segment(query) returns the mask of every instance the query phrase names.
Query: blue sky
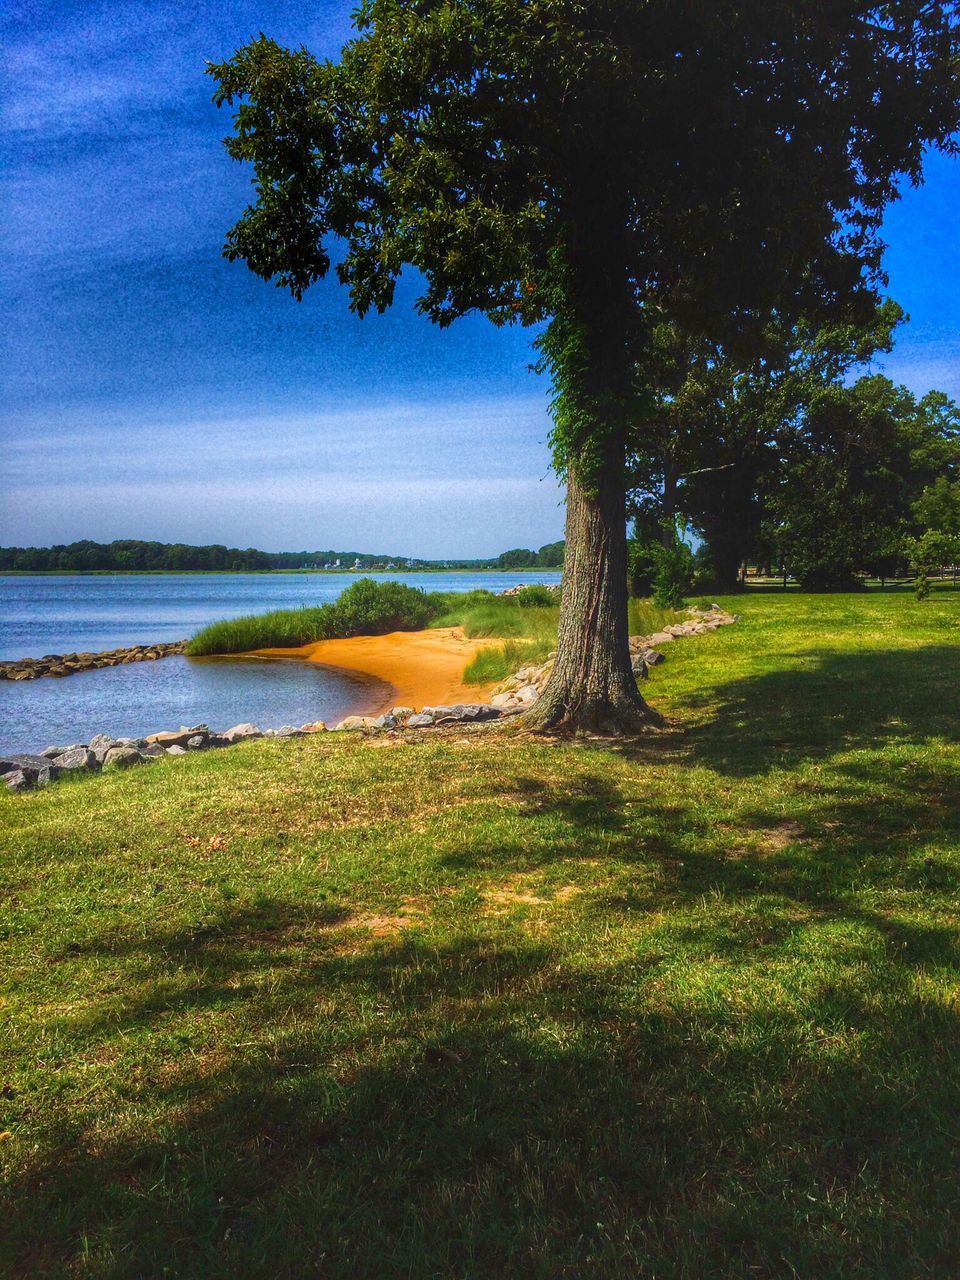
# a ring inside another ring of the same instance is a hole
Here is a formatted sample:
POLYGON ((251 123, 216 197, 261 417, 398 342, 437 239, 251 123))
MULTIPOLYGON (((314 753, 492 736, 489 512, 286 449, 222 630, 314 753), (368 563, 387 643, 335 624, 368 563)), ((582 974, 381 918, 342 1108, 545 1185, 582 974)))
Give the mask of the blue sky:
MULTIPOLYGON (((212 107, 204 60, 221 58, 262 29, 278 40, 334 55, 348 34, 352 0, 111 3, 7 0, 0 23, 4 62, 0 116, 4 318, 0 423, 0 544, 125 536, 294 549, 336 546, 436 557, 485 556, 514 545, 538 546, 562 535, 561 492, 549 469, 547 385, 530 371, 529 335, 470 317, 442 333, 412 312, 413 284, 402 285, 394 309, 383 317, 353 318, 334 279, 319 284, 302 304, 219 257, 224 232, 248 200, 248 176, 219 146, 230 117, 212 107)), ((907 193, 887 218, 889 290, 912 314, 884 370, 919 393, 937 386, 960 398, 960 163, 933 156, 924 189, 907 193)))

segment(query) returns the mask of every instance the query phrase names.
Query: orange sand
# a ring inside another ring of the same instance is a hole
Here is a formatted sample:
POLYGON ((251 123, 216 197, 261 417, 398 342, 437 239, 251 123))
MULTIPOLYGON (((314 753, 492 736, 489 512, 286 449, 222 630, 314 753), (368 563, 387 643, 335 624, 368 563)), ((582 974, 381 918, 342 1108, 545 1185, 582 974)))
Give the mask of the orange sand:
POLYGON ((302 657, 310 661, 375 676, 392 686, 392 693, 367 713, 377 714, 398 704, 418 709, 426 705, 444 705, 486 701, 494 685, 464 685, 462 676, 466 666, 482 648, 502 642, 490 639, 467 639, 459 627, 321 641, 298 648, 260 650, 264 656, 302 657))

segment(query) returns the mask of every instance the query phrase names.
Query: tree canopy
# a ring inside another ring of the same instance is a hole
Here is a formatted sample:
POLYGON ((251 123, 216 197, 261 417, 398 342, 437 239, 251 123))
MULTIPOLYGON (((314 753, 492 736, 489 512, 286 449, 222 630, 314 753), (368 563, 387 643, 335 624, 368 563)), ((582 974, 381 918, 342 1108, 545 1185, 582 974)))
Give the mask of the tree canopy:
POLYGON ((646 712, 630 670, 626 628, 625 453, 649 425, 656 389, 653 333, 663 322, 710 341, 732 358, 750 361, 763 351, 773 316, 782 332, 806 314, 851 324, 873 313, 881 270, 880 219, 900 180, 919 180, 926 145, 948 146, 960 119, 957 95, 958 13, 954 3, 765 0, 363 0, 356 14, 358 33, 335 63, 258 38, 212 70, 218 103, 238 104, 230 153, 255 167, 256 199, 228 235, 226 253, 299 296, 333 264, 357 312, 388 307, 405 266, 421 273, 420 310, 442 326, 472 310, 504 323, 543 324, 538 346, 553 381, 554 458, 568 480, 566 580, 554 677, 535 714, 539 724, 614 729, 642 724, 646 712))
POLYGON ((906 388, 898 387, 881 375, 866 376, 851 386, 826 386, 815 395, 785 442, 785 453, 769 503, 771 535, 784 565, 805 587, 834 587, 852 584, 862 571, 889 577, 905 559, 904 538, 917 531, 913 508, 926 487, 939 476, 955 475, 960 465, 960 418, 955 407, 938 392, 916 400, 906 388))

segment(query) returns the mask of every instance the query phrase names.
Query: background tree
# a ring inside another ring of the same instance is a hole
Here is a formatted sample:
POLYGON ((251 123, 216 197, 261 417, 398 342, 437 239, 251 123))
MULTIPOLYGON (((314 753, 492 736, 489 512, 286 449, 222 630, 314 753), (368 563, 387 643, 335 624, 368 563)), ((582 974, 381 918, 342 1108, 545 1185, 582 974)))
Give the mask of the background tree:
MULTIPOLYGON (((917 523, 922 529, 950 535, 960 535, 960 479, 951 478, 950 474, 946 472, 938 477, 933 484, 926 487, 914 506, 914 515, 917 523)), ((955 462, 951 470, 955 476, 959 468, 955 462)))
POLYGON ((539 549, 536 560, 537 567, 545 568, 562 568, 564 560, 564 543, 563 540, 544 545, 539 549))
POLYGON ((902 319, 902 310, 887 299, 861 324, 814 326, 804 320, 788 331, 771 323, 764 336, 763 353, 744 367, 707 342, 693 341, 672 329, 659 332, 657 346, 662 359, 655 413, 647 439, 648 457, 633 460, 634 476, 629 508, 648 523, 651 516, 659 523, 658 541, 670 546, 677 514, 705 541, 711 579, 716 588, 732 592, 739 588, 741 566, 762 549, 768 497, 783 463, 783 445, 804 406, 827 386, 839 385, 852 368, 891 348, 893 331, 902 319))
POLYGON ((554 453, 567 485, 565 582, 554 674, 529 719, 535 727, 635 729, 651 718, 630 671, 626 608, 625 457, 634 437, 649 421, 654 389, 648 362, 652 330, 665 321, 750 358, 772 313, 786 323, 819 307, 837 316, 871 308, 880 271, 879 219, 900 174, 918 180, 925 145, 945 145, 960 121, 956 90, 957 16, 953 3, 778 0, 661 0, 363 0, 357 14, 358 34, 335 65, 259 38, 213 70, 219 103, 240 101, 230 153, 255 165, 256 200, 228 235, 227 253, 299 296, 331 267, 331 237, 344 241, 336 270, 357 312, 388 306, 405 265, 423 274, 420 311, 442 325, 474 309, 499 322, 545 323, 539 349, 553 380, 554 453))
POLYGON ((864 377, 852 386, 827 386, 814 396, 785 440, 778 486, 771 499, 772 524, 784 564, 805 588, 833 588, 854 585, 862 573, 888 577, 905 560, 904 538, 918 531, 914 511, 938 477, 949 479, 960 468, 960 421, 956 407, 939 392, 917 399, 907 390, 878 375, 864 377))

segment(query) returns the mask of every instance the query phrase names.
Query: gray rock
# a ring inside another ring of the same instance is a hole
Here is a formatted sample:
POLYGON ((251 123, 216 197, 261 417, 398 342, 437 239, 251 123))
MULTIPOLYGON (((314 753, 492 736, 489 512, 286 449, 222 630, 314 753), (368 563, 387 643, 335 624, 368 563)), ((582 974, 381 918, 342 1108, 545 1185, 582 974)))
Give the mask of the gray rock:
POLYGON ((110 748, 105 754, 103 761, 103 770, 108 771, 119 769, 124 769, 147 763, 151 758, 134 746, 121 744, 110 748))
POLYGON ((375 719, 372 717, 356 716, 348 716, 335 727, 335 731, 345 731, 369 729, 375 727, 375 719))
POLYGON ((642 655, 645 662, 648 667, 662 664, 665 660, 665 656, 654 649, 646 649, 642 655))
POLYGON ((94 751, 98 760, 102 762, 103 757, 107 750, 116 745, 116 740, 108 734, 98 734, 92 737, 88 745, 90 750, 94 751))
POLYGON ((407 728, 418 728, 431 726, 434 722, 433 716, 425 712, 412 715, 407 719, 407 728))
POLYGON ((449 709, 449 714, 439 717, 435 717, 435 723, 456 722, 476 722, 499 717, 500 711, 495 707, 483 704, 459 704, 449 709))
POLYGON ((631 667, 634 675, 641 679, 648 679, 648 673, 647 664, 643 654, 634 654, 631 658, 631 667))
POLYGON ((165 749, 160 743, 149 743, 139 749, 142 754, 152 758, 157 758, 165 754, 165 749))
POLYGON ((499 709, 508 707, 514 704, 515 696, 512 692, 502 692, 493 696, 490 703, 491 707, 495 709, 499 709))
POLYGON ((396 727, 397 723, 396 717, 390 713, 386 713, 374 719, 374 727, 378 729, 392 729, 396 727))
POLYGON ((164 753, 173 756, 181 756, 187 754, 186 749, 179 745, 175 744, 163 749, 164 753))
POLYGON ((222 736, 228 743, 231 743, 243 740, 261 738, 263 734, 259 727, 250 723, 243 723, 236 725, 224 732, 222 736))
POLYGON ((404 720, 415 713, 415 708, 398 706, 393 708, 390 713, 398 720, 404 720))
POLYGON ((129 740, 121 740, 124 745, 143 745, 158 744, 165 748, 171 745, 178 745, 191 749, 197 749, 205 745, 210 735, 208 730, 182 730, 178 731, 170 731, 153 734, 141 743, 136 743, 129 740))
POLYGON ((100 767, 95 753, 87 748, 80 746, 75 746, 66 749, 55 758, 54 762, 61 770, 94 770, 100 767))
POLYGON ((304 736, 304 731, 298 727, 290 725, 284 725, 275 731, 275 736, 281 738, 290 738, 304 736))
POLYGON ((538 696, 538 691, 534 685, 526 685, 516 691, 515 698, 522 705, 530 705, 535 702, 538 696))
POLYGON ((14 770, 3 775, 3 782, 10 791, 16 792, 25 791, 30 789, 31 783, 26 774, 21 770, 14 770))
POLYGON ((44 786, 58 777, 61 771, 57 765, 43 756, 25 753, 12 755, 0 758, 0 775, 8 775, 20 772, 26 777, 29 786, 44 786))

